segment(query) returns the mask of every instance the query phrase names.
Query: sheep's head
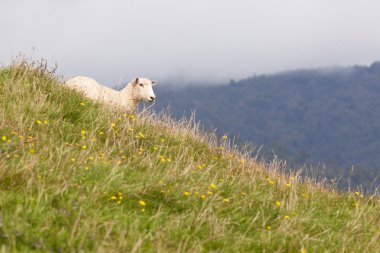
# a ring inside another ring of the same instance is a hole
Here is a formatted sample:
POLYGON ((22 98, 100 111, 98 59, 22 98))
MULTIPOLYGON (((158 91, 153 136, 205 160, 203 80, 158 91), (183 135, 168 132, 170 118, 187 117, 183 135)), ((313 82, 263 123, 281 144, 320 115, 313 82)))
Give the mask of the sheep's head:
POLYGON ((135 99, 139 101, 142 100, 150 102, 154 102, 155 98, 155 95, 152 87, 157 83, 156 81, 145 78, 136 78, 131 82, 133 82, 134 92, 133 91, 134 97, 135 99))

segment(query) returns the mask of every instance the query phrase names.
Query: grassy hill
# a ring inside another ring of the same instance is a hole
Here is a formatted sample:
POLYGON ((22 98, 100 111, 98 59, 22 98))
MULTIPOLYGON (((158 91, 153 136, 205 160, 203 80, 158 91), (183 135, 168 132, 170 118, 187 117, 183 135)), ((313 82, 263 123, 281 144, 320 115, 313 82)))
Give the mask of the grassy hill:
POLYGON ((283 163, 276 161, 266 164, 255 161, 248 152, 238 151, 230 137, 217 138, 211 134, 203 133, 191 122, 175 122, 167 117, 145 113, 134 115, 113 111, 100 104, 91 102, 66 89, 60 84, 60 80, 42 64, 22 62, 0 69, 0 252, 80 252, 84 251, 105 252, 380 252, 380 200, 373 196, 363 196, 361 192, 341 193, 312 178, 302 178, 297 174, 286 175, 282 173, 283 163))

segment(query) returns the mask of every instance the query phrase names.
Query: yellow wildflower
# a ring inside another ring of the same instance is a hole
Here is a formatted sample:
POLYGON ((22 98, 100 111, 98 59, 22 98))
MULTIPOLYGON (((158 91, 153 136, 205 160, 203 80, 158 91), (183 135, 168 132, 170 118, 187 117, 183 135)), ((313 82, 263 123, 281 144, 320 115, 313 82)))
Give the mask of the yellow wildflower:
POLYGON ((285 214, 284 219, 289 219, 290 218, 287 214, 286 216, 285 214))
POLYGON ((229 139, 228 138, 227 134, 226 136, 225 134, 222 138, 225 140, 229 139))
POLYGON ((281 202, 280 201, 276 201, 276 205, 277 207, 281 206, 281 202))
POLYGON ((111 200, 116 200, 118 198, 115 196, 111 196, 111 200))
POLYGON ((211 189, 216 189, 217 188, 215 184, 210 184, 209 187, 211 189))
POLYGON ((84 145, 83 144, 82 149, 87 149, 87 147, 88 146, 84 145))
POLYGON ((146 206, 146 203, 142 200, 140 200, 139 203, 141 206, 146 206))
POLYGON ((209 195, 213 195, 213 192, 209 191, 206 193, 209 195))
POLYGON ((230 202, 229 201, 229 200, 230 199, 226 198, 222 200, 226 203, 230 202))
POLYGON ((39 125, 41 125, 42 122, 39 120, 38 120, 35 122, 39 125))
POLYGON ((2 140, 5 141, 7 140, 7 138, 4 134, 4 136, 2 136, 2 140))
POLYGON ((184 197, 185 196, 189 196, 190 194, 191 193, 184 191, 186 192, 183 192, 184 197))
POLYGON ((201 196, 201 200, 202 198, 204 200, 206 197, 203 193, 201 196))
POLYGON ((145 137, 143 133, 139 132, 139 136, 142 138, 144 138, 145 137))

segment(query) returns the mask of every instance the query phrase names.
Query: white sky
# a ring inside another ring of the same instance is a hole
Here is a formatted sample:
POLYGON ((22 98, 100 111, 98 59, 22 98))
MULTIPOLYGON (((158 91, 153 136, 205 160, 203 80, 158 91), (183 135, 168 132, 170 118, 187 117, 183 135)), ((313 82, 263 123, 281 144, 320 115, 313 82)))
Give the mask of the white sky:
POLYGON ((207 0, 182 1, 178 0, 8 0, 0 0, 0 63, 7 64, 20 52, 34 58, 44 57, 52 66, 56 61, 59 67, 58 72, 67 78, 76 75, 88 75, 106 85, 113 86, 120 82, 124 83, 137 76, 147 77, 161 81, 175 81, 179 84, 191 81, 227 81, 232 78, 236 79, 245 78, 254 74, 269 73, 291 69, 338 65, 366 65, 380 59, 380 1, 376 0, 207 0))

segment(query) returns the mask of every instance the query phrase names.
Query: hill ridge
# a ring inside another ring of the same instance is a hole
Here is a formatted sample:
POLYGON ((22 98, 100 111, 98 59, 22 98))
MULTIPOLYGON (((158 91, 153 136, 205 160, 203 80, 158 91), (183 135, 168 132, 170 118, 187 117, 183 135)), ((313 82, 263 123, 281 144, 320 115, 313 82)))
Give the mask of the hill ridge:
POLYGON ((1 250, 7 252, 83 251, 116 252, 328 252, 378 252, 380 235, 378 214, 380 209, 379 199, 375 196, 363 196, 363 192, 340 193, 326 182, 300 176, 296 173, 283 174, 284 163, 275 160, 267 164, 257 161, 247 152, 238 151, 230 136, 219 137, 200 131, 196 124, 188 121, 176 122, 165 116, 158 116, 148 112, 134 115, 110 110, 105 106, 88 100, 62 86, 59 79, 42 64, 25 61, 0 69, 0 235, 1 250))

